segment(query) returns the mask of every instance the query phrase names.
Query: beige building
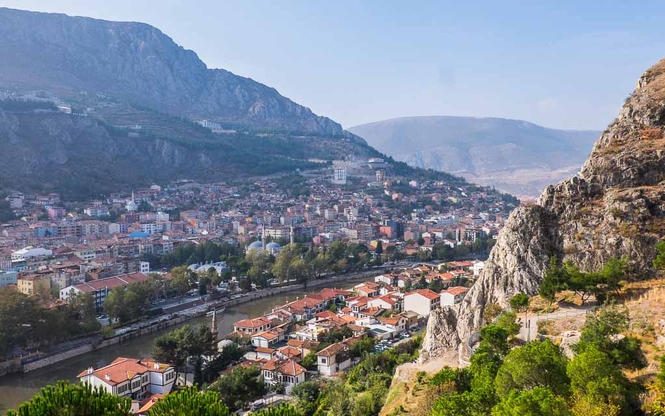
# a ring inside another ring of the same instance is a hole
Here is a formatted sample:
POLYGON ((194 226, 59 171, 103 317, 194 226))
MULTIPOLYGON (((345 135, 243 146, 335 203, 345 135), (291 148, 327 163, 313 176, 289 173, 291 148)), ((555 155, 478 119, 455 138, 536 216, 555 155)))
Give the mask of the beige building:
POLYGON ((46 293, 50 292, 51 287, 51 283, 50 276, 46 275, 25 275, 27 276, 22 276, 17 279, 17 285, 18 291, 29 296, 42 293, 46 293))

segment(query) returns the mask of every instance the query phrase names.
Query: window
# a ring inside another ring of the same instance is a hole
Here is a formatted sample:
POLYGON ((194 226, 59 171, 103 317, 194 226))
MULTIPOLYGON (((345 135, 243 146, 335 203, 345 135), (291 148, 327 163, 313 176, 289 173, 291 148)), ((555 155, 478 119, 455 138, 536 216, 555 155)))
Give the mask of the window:
POLYGON ((325 358, 321 358, 321 360, 322 364, 326 364, 327 363, 327 359, 325 358))

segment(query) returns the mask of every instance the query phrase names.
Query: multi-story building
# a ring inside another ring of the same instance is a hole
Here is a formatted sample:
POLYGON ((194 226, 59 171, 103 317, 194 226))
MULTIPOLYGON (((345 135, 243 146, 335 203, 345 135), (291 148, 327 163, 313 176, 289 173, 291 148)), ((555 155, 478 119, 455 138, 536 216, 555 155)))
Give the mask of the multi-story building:
POLYGON ((159 363, 151 359, 140 360, 136 359, 119 357, 110 364, 95 370, 91 367, 83 371, 77 376, 81 383, 88 384, 94 388, 99 388, 110 394, 133 399, 140 399, 150 394, 169 394, 175 382, 176 374, 175 369, 171 365, 159 363))
POLYGON ((103 307, 105 299, 112 288, 126 286, 130 284, 142 282, 150 278, 142 273, 129 274, 92 281, 70 286, 60 290, 59 295, 61 300, 69 301, 72 293, 91 293, 93 297, 96 309, 100 311, 103 307))
POLYGON ((40 293, 49 293, 51 286, 51 280, 49 275, 45 274, 40 275, 38 274, 32 274, 30 275, 22 276, 17 278, 17 285, 18 291, 26 295, 31 296, 40 293))
POLYGON ((17 283, 17 279, 18 273, 14 271, 8 271, 0 270, 0 288, 9 285, 15 284, 17 283))

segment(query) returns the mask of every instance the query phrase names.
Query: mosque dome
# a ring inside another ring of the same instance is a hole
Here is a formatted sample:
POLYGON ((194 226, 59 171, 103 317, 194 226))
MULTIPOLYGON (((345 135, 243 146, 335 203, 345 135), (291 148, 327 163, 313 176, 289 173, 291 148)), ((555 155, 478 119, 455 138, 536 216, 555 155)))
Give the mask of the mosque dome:
POLYGON ((262 250, 263 248, 263 243, 260 241, 254 241, 256 242, 252 242, 247 248, 248 251, 255 250, 262 250))

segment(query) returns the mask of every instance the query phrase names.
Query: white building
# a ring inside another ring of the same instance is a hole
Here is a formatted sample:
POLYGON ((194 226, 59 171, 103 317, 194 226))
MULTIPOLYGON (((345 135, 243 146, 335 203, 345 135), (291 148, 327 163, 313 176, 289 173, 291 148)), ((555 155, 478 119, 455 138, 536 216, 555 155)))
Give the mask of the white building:
POLYGON ((130 397, 134 399, 139 399, 149 394, 169 394, 175 382, 176 372, 172 366, 165 364, 161 364, 151 359, 139 360, 119 357, 110 364, 96 370, 91 367, 78 374, 79 382, 100 388, 108 393, 123 397, 130 397))
POLYGON ((30 246, 26 247, 16 251, 11 254, 11 262, 16 263, 25 261, 31 258, 40 257, 51 256, 53 252, 50 250, 42 248, 37 248, 30 246))
POLYGON ((285 387, 286 394, 290 394, 291 390, 297 385, 305 381, 306 381, 306 369, 292 359, 283 360, 273 359, 263 365, 262 369, 265 383, 270 385, 283 384, 285 387))
POLYGON ((404 294, 404 305, 403 307, 404 311, 413 311, 424 317, 429 316, 429 314, 440 306, 440 298, 438 294, 428 289, 422 289, 404 294))
POLYGON ((330 376, 351 366, 351 355, 348 346, 345 344, 340 342, 331 345, 323 349, 317 353, 317 365, 318 371, 321 375, 330 376))
POLYGON ((459 286, 454 286, 456 287, 451 287, 444 291, 440 295, 440 300, 441 306, 451 306, 460 303, 468 291, 469 289, 465 287, 459 286))

